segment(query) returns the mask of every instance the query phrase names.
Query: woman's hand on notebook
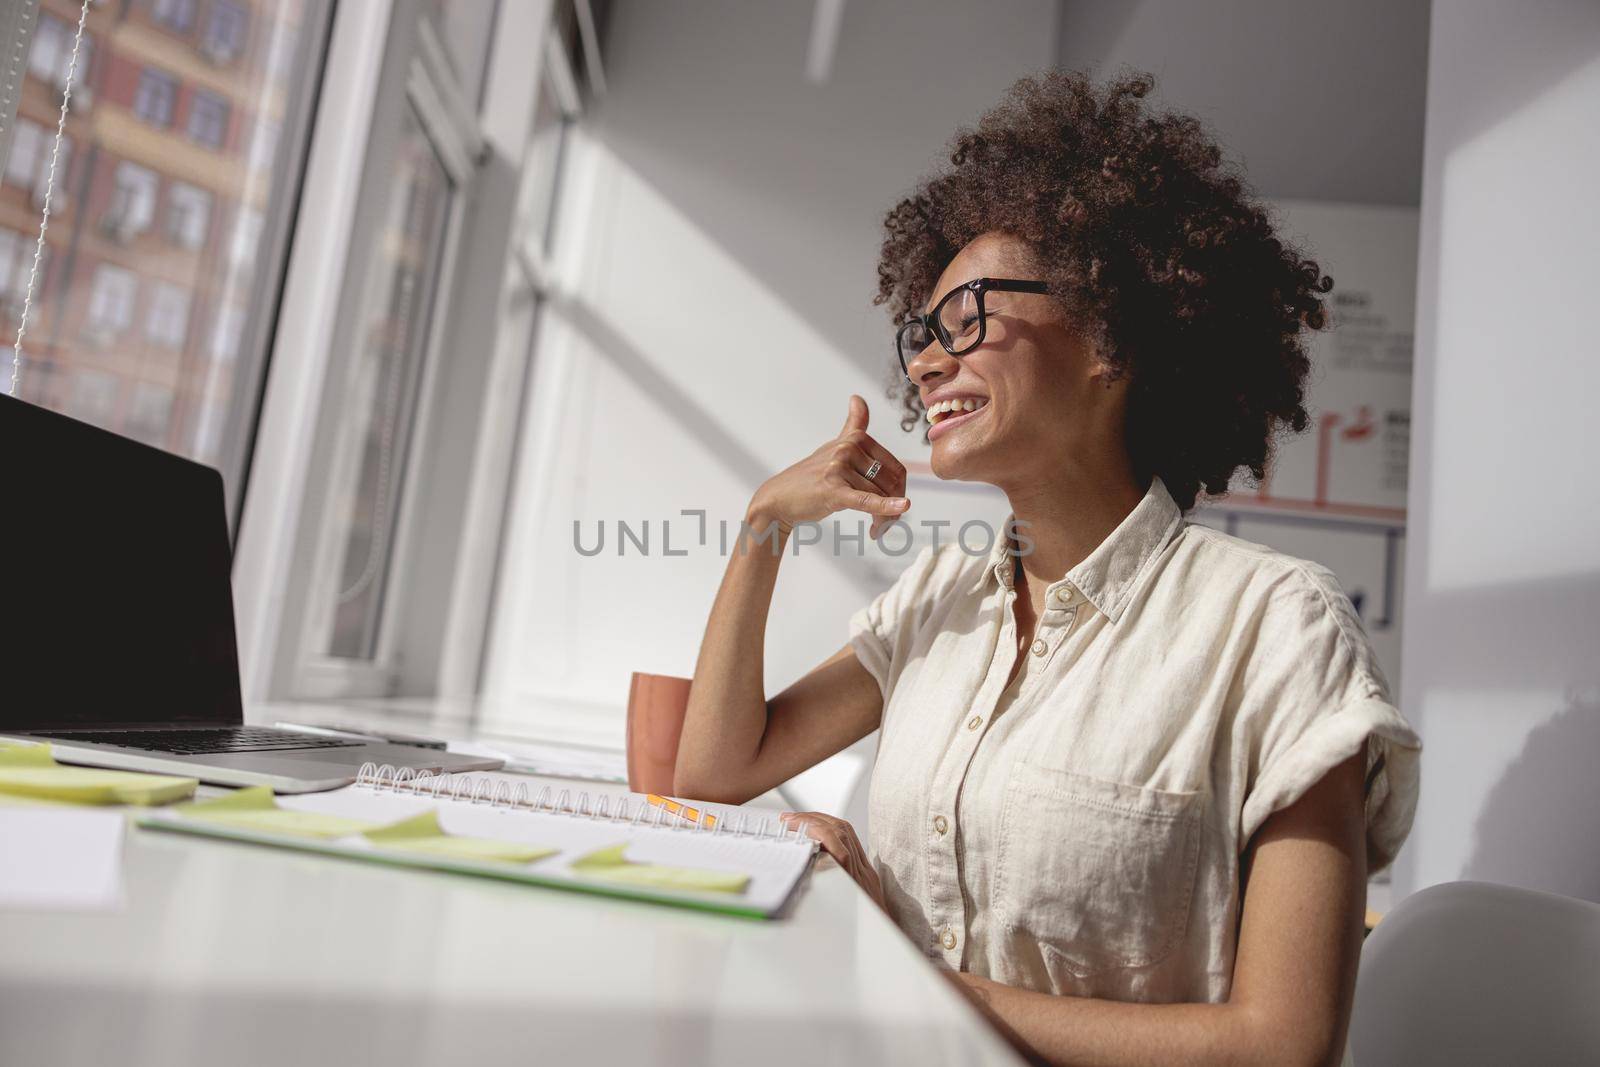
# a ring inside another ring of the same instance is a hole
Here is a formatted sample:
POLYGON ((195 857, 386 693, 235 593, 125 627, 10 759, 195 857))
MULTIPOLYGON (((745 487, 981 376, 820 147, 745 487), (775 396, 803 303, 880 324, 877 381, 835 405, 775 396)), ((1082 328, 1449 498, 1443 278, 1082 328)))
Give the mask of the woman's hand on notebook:
POLYGON ((880 908, 884 907, 883 893, 880 879, 850 822, 819 812, 785 812, 779 817, 789 826, 803 826, 809 836, 818 841, 825 852, 836 860, 880 908))

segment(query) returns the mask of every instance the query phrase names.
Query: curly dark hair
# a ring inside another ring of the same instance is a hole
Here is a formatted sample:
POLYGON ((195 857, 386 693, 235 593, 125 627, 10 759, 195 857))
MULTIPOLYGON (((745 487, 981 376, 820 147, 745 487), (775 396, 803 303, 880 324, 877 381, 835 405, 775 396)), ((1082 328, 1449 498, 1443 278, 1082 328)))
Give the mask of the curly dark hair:
MULTIPOLYGON (((1156 109, 1143 101, 1155 83, 1149 75, 1130 71, 1098 87, 1080 73, 1052 72, 1019 80, 996 107, 950 141, 950 164, 926 179, 886 215, 875 304, 887 304, 897 324, 926 304, 941 272, 965 243, 987 231, 1005 231, 1025 241, 1053 299, 1095 346, 1115 379, 1129 378, 1126 445, 1140 480, 1158 474, 1184 512, 1192 508, 1201 489, 1220 496, 1241 465, 1259 482, 1281 426, 1302 432, 1309 421, 1303 402, 1309 365, 1302 332, 1327 324, 1321 298, 1333 284, 1301 251, 1275 234, 1270 216, 1195 117, 1156 109)), ((906 431, 924 422, 918 391, 898 375, 906 431)))

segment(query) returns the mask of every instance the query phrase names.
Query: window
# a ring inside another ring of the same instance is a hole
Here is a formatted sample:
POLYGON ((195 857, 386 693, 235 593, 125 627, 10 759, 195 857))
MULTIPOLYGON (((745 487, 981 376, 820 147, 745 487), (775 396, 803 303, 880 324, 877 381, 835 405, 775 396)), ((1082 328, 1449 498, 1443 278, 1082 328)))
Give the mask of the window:
POLYGON ((168 431, 174 400, 174 391, 169 387, 143 382, 134 385, 131 391, 125 426, 130 435, 152 444, 161 444, 168 431))
MULTIPOLYGON (((29 277, 32 270, 36 239, 32 236, 0 227, 0 301, 4 309, 14 319, 19 316, 29 277)), ((49 259, 50 248, 47 244, 39 261, 40 278, 44 279, 49 259)), ((8 384, 10 379, 0 374, 0 384, 8 384)))
POLYGON ((398 519, 416 391, 426 350, 431 301, 442 257, 446 215, 452 192, 449 178, 413 110, 407 109, 387 194, 387 206, 357 323, 358 350, 348 364, 354 394, 363 400, 348 413, 342 432, 359 459, 346 467, 333 499, 342 501, 340 561, 334 586, 324 589, 331 625, 324 651, 329 657, 369 661, 375 654, 394 531, 398 519))
MULTIPOLYGON (((53 406, 58 405, 58 386, 62 377, 61 369, 56 364, 30 357, 25 371, 30 393, 46 398, 46 402, 53 406)), ((9 344, 0 347, 0 383, 9 383, 14 370, 14 348, 9 344)))
POLYGON ((230 106, 226 99, 204 91, 196 90, 191 98, 187 126, 188 136, 196 142, 214 149, 221 148, 226 138, 230 106))
POLYGON ((63 21, 47 13, 40 13, 35 29, 33 41, 28 58, 28 70, 34 77, 52 84, 57 80, 58 72, 63 69, 60 63, 61 54, 64 46, 69 57, 72 35, 63 21))
POLYGON ((70 407, 75 416, 90 421, 103 424, 111 421, 114 415, 121 383, 117 377, 107 372, 89 369, 79 369, 74 373, 70 398, 70 407))
MULTIPOLYGON (((5 181, 10 184, 30 189, 35 207, 41 206, 48 184, 54 140, 54 131, 26 119, 19 118, 14 129, 11 153, 6 161, 5 181)), ((73 147, 72 136, 63 134, 56 166, 58 191, 67 186, 73 147)), ((57 199, 57 211, 62 209, 61 197, 57 199)))
MULTIPOLYGON (((0 228, 0 298, 10 295, 15 284, 19 290, 25 283, 25 275, 18 270, 18 260, 25 247, 26 239, 20 234, 10 229, 0 228)), ((0 375, 0 383, 10 380, 0 375)))
POLYGON ((118 164, 115 173, 112 197, 102 225, 108 235, 122 241, 127 241, 149 229, 153 221, 159 186, 159 178, 155 172, 133 163, 125 161, 118 164))
POLYGON ((182 182, 174 181, 169 188, 166 230, 167 237, 172 243, 191 250, 198 250, 204 245, 208 228, 212 201, 212 195, 204 189, 182 182))
POLYGON ((153 125, 164 127, 172 125, 176 99, 178 82, 172 77, 152 69, 144 69, 140 74, 134 104, 135 115, 153 125))
POLYGON ((5 179, 8 183, 27 188, 32 187, 38 174, 40 159, 48 156, 48 147, 42 127, 26 118, 19 118, 16 123, 11 150, 5 166, 5 179))
POLYGON ((172 349, 182 349, 187 333, 190 296, 187 290, 169 283, 159 282, 153 284, 146 326, 146 336, 151 342, 172 349))
MULTIPOLYGON (((28 59, 28 71, 35 78, 59 90, 65 88, 68 74, 72 67, 72 54, 76 25, 68 23, 48 13, 40 13, 28 59)), ((93 38, 86 32, 81 43, 75 77, 78 88, 85 84, 93 50, 93 38)))
MULTIPOLYGON (((69 183, 58 169, 48 240, 61 254, 39 279, 17 387, 19 397, 164 446, 222 469, 231 516, 237 515, 270 338, 266 325, 280 298, 291 206, 296 201, 333 5, 329 0, 279 0, 231 4, 250 13, 239 30, 224 12, 219 33, 224 44, 246 29, 274 42, 291 41, 272 73, 262 63, 219 69, 200 53, 213 19, 214 0, 103 0, 88 15, 98 53, 91 69, 81 59, 66 126, 77 137, 69 183), (247 169, 243 141, 228 129, 235 115, 269 114, 283 131, 255 172, 247 169), (224 360, 214 350, 214 308, 231 306, 224 360), (236 218, 246 207, 256 222, 243 234, 215 233, 216 224, 236 218), (82 110, 92 90, 103 102, 91 116, 82 110), (191 94, 177 72, 207 90, 191 94), (212 159, 201 158, 195 142, 211 146, 212 159)), ((2 175, 7 185, 42 193, 60 93, 52 82, 69 53, 76 9, 51 2, 39 15, 60 21, 37 32, 27 58, 28 77, 18 149, 2 175)), ((0 340, 14 335, 15 316, 6 312, 25 287, 38 215, 14 210, 2 223, 19 237, 0 240, 0 340)))
POLYGON ((196 0, 152 0, 151 11, 153 20, 160 25, 176 33, 186 34, 193 28, 196 5, 196 0))
POLYGON ((132 321, 137 281, 130 271, 103 263, 95 270, 94 285, 88 315, 88 324, 92 332, 107 335, 115 335, 126 329, 132 321))
MULTIPOLYGON (((7 333, 8 337, 14 339, 14 324, 20 318, 29 278, 32 271, 35 242, 34 236, 0 227, 0 314, 10 318, 7 333)), ((39 277, 45 278, 49 260, 49 246, 39 260, 39 277)), ((0 374, 0 388, 8 388, 11 380, 8 372, 0 374)))
POLYGON ((243 50, 248 24, 248 16, 245 9, 227 0, 213 0, 201 47, 201 52, 214 62, 221 64, 231 63, 243 50))

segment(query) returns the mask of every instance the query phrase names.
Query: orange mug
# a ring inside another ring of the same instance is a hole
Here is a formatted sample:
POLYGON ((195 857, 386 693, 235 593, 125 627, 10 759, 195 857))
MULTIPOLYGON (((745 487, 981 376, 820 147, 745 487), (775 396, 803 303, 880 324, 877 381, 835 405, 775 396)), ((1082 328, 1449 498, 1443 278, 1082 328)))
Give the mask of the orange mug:
POLYGON ((635 792, 673 795, 676 758, 690 691, 691 678, 633 672, 631 679, 627 711, 626 758, 629 789, 635 792))

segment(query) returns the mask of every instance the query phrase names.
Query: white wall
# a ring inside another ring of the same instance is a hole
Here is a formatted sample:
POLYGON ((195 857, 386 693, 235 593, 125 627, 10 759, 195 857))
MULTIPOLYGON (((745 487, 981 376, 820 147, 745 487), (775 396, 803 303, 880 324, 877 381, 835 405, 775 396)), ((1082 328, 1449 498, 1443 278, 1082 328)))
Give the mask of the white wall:
MULTIPOLYGON (((921 455, 884 394, 894 356, 888 317, 871 305, 882 216, 934 162, 954 128, 994 103, 1016 76, 1049 66, 1055 47, 1055 3, 1045 0, 989 5, 847 4, 831 79, 819 86, 804 79, 812 4, 618 3, 611 16, 606 49, 607 95, 572 147, 556 237, 556 268, 563 290, 540 327, 485 683, 489 724, 617 743, 630 670, 689 675, 723 565, 714 524, 708 547, 696 544, 697 523, 678 514, 693 507, 736 524, 758 483, 838 432, 852 390, 874 404, 872 431, 907 457, 921 455), (616 556, 617 519, 651 520, 651 555, 616 556), (609 524, 605 555, 584 559, 572 546, 575 519, 591 544, 598 520, 609 524), (672 546, 687 556, 663 556, 661 522, 673 519, 672 546)), ((769 632, 766 683, 774 692, 846 642, 846 619, 910 559, 833 557, 821 545, 784 564, 769 632)), ((911 490, 914 515, 994 513, 993 497, 921 484, 911 490)))
POLYGON ((1230 156, 1243 161, 1253 186, 1270 198, 1415 206, 1420 187, 1427 48, 1429 0, 1130 0, 1062 0, 1059 59, 1061 66, 1107 74, 1126 64, 1153 72, 1157 80, 1156 99, 1196 115, 1215 129, 1230 156))
POLYGON ((1485 0, 1454 0, 1433 5, 1419 274, 1411 508, 1402 704, 1424 737, 1421 803, 1412 840, 1395 871, 1396 894, 1459 877, 1511 883, 1600 901, 1600 529, 1595 398, 1600 395, 1600 349, 1592 314, 1600 220, 1594 192, 1600 158, 1600 7, 1588 0, 1549 0, 1511 5, 1485 0))

